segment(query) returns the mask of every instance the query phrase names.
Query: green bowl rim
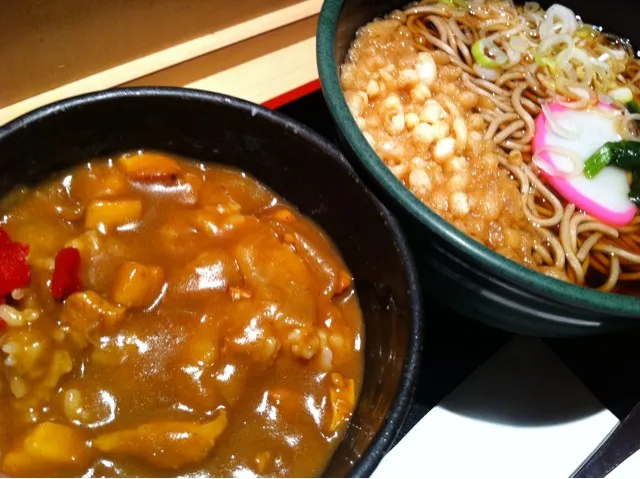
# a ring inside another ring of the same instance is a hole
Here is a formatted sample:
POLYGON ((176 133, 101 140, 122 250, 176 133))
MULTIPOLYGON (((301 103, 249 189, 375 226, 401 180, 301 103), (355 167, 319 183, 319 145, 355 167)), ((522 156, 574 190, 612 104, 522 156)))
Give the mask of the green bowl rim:
POLYGON ((455 228, 426 206, 416 197, 391 173, 365 139, 351 114, 343 94, 339 80, 338 69, 335 63, 335 39, 337 31, 337 21, 342 10, 345 0, 325 0, 320 13, 316 38, 317 65, 325 100, 334 119, 348 143, 377 181, 406 209, 419 221, 436 234, 466 253, 483 266, 511 281, 528 285, 535 292, 564 302, 566 301, 592 308, 601 312, 613 312, 627 316, 640 318, 640 298, 632 296, 604 292, 582 287, 551 278, 523 266, 498 254, 455 228))

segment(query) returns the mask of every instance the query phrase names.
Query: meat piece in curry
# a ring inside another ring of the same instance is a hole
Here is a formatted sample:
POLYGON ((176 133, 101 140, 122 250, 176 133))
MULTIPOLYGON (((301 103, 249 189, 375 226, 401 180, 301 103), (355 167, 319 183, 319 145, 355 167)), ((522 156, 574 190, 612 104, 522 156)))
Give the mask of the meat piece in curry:
POLYGON ((0 203, 0 449, 0 474, 10 476, 201 476, 319 476, 341 438, 354 408, 363 375, 363 323, 352 277, 335 248, 319 227, 254 179, 230 168, 200 164, 158 152, 138 151, 84 164, 34 189, 16 189, 0 203))

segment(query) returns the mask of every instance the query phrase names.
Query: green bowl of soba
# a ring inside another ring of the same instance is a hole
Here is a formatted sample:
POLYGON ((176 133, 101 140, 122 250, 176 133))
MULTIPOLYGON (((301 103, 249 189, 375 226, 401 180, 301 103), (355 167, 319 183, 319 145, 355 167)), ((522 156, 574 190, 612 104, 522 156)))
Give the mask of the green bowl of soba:
POLYGON ((561 4, 512 2, 504 0, 429 0, 409 4, 403 0, 325 0, 317 32, 318 67, 324 95, 346 150, 371 186, 403 221, 418 259, 424 291, 431 297, 472 318, 516 333, 554 337, 588 335, 627 329, 640 324, 640 64, 634 47, 640 46, 640 5, 631 0, 610 0, 604 9, 601 2, 569 0, 561 4))

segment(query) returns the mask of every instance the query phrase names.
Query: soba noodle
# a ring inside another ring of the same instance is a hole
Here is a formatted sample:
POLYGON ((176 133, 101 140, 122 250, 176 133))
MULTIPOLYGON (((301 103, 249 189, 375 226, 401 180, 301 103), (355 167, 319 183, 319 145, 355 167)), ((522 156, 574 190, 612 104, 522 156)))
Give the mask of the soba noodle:
MULTIPOLYGON (((407 151, 414 151, 393 138, 410 130, 414 139, 430 131, 418 121, 412 109, 404 115, 397 87, 412 76, 402 68, 411 63, 401 48, 392 66, 366 53, 368 48, 391 49, 393 42, 406 43, 406 51, 429 52, 442 74, 432 89, 446 93, 447 72, 456 71, 450 78, 459 78, 456 88, 450 88, 454 95, 476 95, 480 99, 466 117, 456 111, 456 104, 447 104, 447 95, 437 96, 446 114, 451 115, 457 143, 461 139, 455 120, 465 117, 465 141, 478 141, 477 131, 484 131, 480 139, 494 142, 497 149, 483 151, 483 157, 496 156, 498 165, 517 186, 522 213, 528 222, 529 240, 518 243, 526 252, 506 255, 544 274, 601 290, 640 294, 640 215, 624 227, 612 227, 588 215, 563 199, 539 176, 539 170, 532 160, 532 141, 535 131, 535 118, 551 100, 573 109, 582 109, 600 102, 618 105, 606 95, 613 84, 626 86, 640 98, 640 65, 628 43, 581 22, 568 9, 558 6, 546 12, 535 2, 519 6, 500 0, 479 0, 467 3, 458 0, 436 1, 431 0, 409 6, 369 25, 352 47, 342 71, 342 84, 353 112, 366 137, 398 177, 430 206, 439 204, 437 198, 429 196, 441 170, 445 172, 456 167, 439 167, 421 158, 409 158, 407 151), (499 69, 483 68, 474 59, 471 48, 480 38, 493 42, 508 54, 508 62, 499 69), (390 133, 374 138, 376 119, 364 112, 368 101, 385 93, 389 104, 381 125, 390 133), (554 60, 535 58, 534 51, 546 50, 548 44, 554 60), (354 100, 354 92, 362 94, 360 100, 354 100), (365 74, 357 73, 358 68, 366 69, 365 74)), ((454 192, 448 198, 448 208, 453 211, 446 219, 500 253, 503 249, 490 242, 490 236, 474 234, 472 221, 463 224, 452 209, 454 192)), ((414 86, 409 92, 414 105, 421 105, 432 96, 414 86)), ((629 136, 634 135, 634 117, 625 112, 621 117, 629 136)), ((514 211, 512 223, 517 224, 519 214, 514 211)), ((468 152, 464 146, 457 145, 457 152, 468 152)), ((462 212, 470 212, 462 201, 462 212)), ((505 231, 509 228, 501 223, 500 228, 505 231)))

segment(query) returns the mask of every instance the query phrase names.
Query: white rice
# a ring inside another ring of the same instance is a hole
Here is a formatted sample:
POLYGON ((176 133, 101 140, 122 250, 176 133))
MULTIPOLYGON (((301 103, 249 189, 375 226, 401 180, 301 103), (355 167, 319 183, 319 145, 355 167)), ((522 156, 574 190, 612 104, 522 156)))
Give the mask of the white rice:
POLYGON ((26 323, 25 319, 20 311, 13 307, 5 304, 0 305, 0 318, 8 325, 13 327, 22 326, 26 323))
POLYGON ((39 311, 32 309, 25 309, 22 313, 14 307, 9 305, 4 304, 0 306, 0 319, 4 321, 8 325, 12 327, 17 327, 26 325, 36 320, 40 315, 39 311))
POLYGON ((17 344, 13 343, 9 342, 11 343, 4 344, 1 349, 4 353, 9 354, 13 354, 19 351, 19 347, 17 344))
POLYGON ((24 298, 25 294, 25 290, 21 288, 19 288, 12 291, 11 295, 14 300, 20 300, 24 298))

